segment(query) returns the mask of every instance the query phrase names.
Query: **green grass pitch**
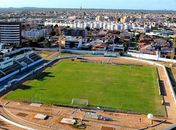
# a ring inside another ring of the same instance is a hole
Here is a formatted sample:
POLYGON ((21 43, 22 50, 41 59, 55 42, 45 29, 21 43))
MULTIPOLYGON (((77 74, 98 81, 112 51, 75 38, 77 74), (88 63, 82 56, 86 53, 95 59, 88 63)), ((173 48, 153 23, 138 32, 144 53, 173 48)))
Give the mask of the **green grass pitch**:
POLYGON ((157 77, 155 67, 151 66, 139 66, 117 65, 100 64, 92 63, 74 62, 68 61, 62 61, 47 69, 41 74, 41 77, 36 78, 33 80, 24 83, 22 88, 16 90, 7 95, 6 99, 12 100, 23 101, 39 101, 46 104, 60 104, 71 105, 72 98, 88 99, 89 103, 89 106, 97 107, 98 106, 102 107, 122 110, 127 111, 139 112, 144 113, 151 113, 159 115, 163 115, 164 111, 161 102, 161 98, 159 94, 159 89, 157 85, 157 77))

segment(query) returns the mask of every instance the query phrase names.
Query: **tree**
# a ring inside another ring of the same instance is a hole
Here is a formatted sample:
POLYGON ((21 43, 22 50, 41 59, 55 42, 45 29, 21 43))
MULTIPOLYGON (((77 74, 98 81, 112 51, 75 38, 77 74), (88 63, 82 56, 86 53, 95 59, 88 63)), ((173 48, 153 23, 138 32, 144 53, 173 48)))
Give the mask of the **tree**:
POLYGON ((39 39, 38 37, 38 42, 41 42, 45 40, 45 38, 44 37, 40 37, 39 39))
POLYGON ((46 40, 43 42, 43 46, 46 47, 51 47, 51 42, 48 40, 46 40))
POLYGON ((25 27, 24 23, 22 26, 22 30, 25 30, 26 25, 25 27))
POLYGON ((120 42, 120 38, 116 37, 115 36, 114 43, 116 44, 120 42))
POLYGON ((51 36, 55 36, 56 34, 56 33, 53 28, 52 31, 48 34, 51 36))
POLYGON ((58 24, 57 23, 54 27, 54 28, 58 28, 58 24))
POLYGON ((87 27, 85 28, 88 32, 89 31, 91 30, 89 26, 85 26, 87 27))
POLYGON ((135 35, 135 42, 138 42, 140 37, 140 34, 136 34, 138 35, 135 35))

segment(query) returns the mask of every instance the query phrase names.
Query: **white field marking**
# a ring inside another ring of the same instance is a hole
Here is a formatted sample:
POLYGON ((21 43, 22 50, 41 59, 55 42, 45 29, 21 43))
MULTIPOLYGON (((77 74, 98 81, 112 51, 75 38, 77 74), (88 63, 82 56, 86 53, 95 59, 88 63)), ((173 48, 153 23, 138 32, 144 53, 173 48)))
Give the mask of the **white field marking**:
POLYGON ((21 125, 11 121, 3 116, 1 115, 0 114, 0 119, 8 123, 23 129, 28 130, 37 130, 26 126, 21 125))

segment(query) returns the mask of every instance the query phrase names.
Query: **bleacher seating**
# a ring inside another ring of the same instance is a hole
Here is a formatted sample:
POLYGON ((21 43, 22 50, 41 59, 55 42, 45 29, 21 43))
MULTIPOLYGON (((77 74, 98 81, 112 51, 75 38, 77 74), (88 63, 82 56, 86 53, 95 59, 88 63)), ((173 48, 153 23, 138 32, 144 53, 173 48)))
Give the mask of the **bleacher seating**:
POLYGON ((1 70, 2 71, 6 74, 6 75, 11 73, 15 71, 16 70, 20 69, 22 66, 19 64, 15 62, 14 63, 13 65, 1 70))
POLYGON ((33 53, 29 55, 29 58, 33 60, 34 61, 36 61, 42 58, 37 55, 38 54, 33 53))
POLYGON ((4 75, 1 71, 0 73, 0 77, 1 79, 4 75))
POLYGON ((16 70, 20 70, 25 66, 27 66, 39 60, 39 59, 43 59, 41 57, 36 54, 32 52, 29 53, 21 55, 17 58, 14 58, 14 60, 13 65, 11 65, 3 69, 0 69, 0 79, 16 71, 16 70))
POLYGON ((23 58, 16 60, 21 63, 23 62, 27 64, 31 64, 33 62, 26 57, 23 57, 23 58))

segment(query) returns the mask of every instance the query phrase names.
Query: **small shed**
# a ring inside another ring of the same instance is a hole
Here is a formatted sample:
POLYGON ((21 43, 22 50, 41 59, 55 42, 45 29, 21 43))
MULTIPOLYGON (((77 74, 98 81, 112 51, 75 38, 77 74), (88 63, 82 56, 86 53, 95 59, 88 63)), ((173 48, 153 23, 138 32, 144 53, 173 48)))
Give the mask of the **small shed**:
POLYGON ((76 123, 76 120, 69 118, 63 118, 61 121, 61 123, 65 124, 69 124, 72 125, 76 123))
POLYGON ((43 105, 39 103, 31 103, 30 106, 35 107, 41 107, 43 105))
POLYGON ((48 115, 42 114, 37 114, 33 117, 36 119, 42 120, 46 120, 48 117, 48 115))

